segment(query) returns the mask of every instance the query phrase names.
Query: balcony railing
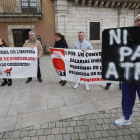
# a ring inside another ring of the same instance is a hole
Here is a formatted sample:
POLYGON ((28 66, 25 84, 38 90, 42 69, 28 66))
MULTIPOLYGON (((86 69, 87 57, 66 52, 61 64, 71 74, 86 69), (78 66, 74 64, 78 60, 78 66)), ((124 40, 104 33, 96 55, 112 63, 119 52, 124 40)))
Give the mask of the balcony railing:
POLYGON ((5 14, 42 14, 42 0, 0 0, 0 15, 5 14))
POLYGON ((0 22, 38 22, 43 16, 42 4, 42 0, 0 0, 0 22))

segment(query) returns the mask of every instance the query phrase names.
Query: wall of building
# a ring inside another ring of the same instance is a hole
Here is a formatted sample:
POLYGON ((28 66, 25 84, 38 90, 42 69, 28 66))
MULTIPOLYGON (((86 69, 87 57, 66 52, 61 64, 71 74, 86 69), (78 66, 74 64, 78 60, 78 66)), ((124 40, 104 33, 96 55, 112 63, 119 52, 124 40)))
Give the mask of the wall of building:
POLYGON ((42 40, 43 44, 43 46, 47 44, 51 44, 53 47, 54 43, 55 26, 55 17, 53 5, 54 5, 53 1, 49 0, 42 0, 43 14, 43 18, 38 21, 40 22, 14 22, 8 23, 10 22, 4 23, 0 23, 0 35, 4 37, 5 39, 9 41, 8 35, 8 31, 10 33, 8 30, 9 25, 10 26, 14 26, 16 25, 18 30, 18 27, 20 27, 24 29, 24 26, 28 26, 28 25, 32 26, 32 25, 34 26, 34 30, 36 34, 37 36, 37 34, 41 35, 42 40))
POLYGON ((56 29, 59 33, 60 32, 66 36, 66 39, 68 44, 70 48, 72 48, 74 43, 78 38, 77 37, 79 31, 83 31, 85 33, 86 39, 86 40, 90 41, 93 46, 99 48, 101 47, 102 39, 102 33, 104 29, 112 28, 121 27, 133 26, 134 24, 135 11, 124 8, 124 9, 105 8, 93 7, 79 6, 75 6, 74 7, 73 2, 68 2, 61 0, 55 2, 55 9, 56 29), (90 22, 100 22, 100 40, 89 40, 89 28, 90 22), (64 5, 62 6, 66 8, 65 9, 61 10, 60 9, 60 5, 64 5))

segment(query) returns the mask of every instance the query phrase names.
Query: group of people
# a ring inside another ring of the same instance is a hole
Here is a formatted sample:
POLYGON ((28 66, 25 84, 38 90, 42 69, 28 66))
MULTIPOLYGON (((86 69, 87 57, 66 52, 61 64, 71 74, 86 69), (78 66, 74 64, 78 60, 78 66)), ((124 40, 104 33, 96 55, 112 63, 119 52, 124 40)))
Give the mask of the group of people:
MULTIPOLYGON (((85 38, 84 32, 79 32, 78 34, 78 38, 79 40, 74 43, 74 45, 73 49, 78 49, 84 51, 89 50, 93 50, 93 48, 90 43, 91 42, 86 41, 85 38)), ((66 42, 66 40, 65 40, 63 35, 59 33, 56 33, 55 36, 55 43, 54 48, 68 48, 68 46, 66 42)), ((64 86, 67 82, 65 76, 63 75, 64 76, 59 76, 61 77, 61 81, 58 83, 61 84, 61 86, 64 86)), ((74 89, 78 88, 80 85, 80 83, 76 83, 74 87, 74 89)), ((89 90, 89 87, 87 83, 85 86, 86 90, 89 90)))
MULTIPOLYGON (((123 117, 122 117, 114 122, 115 125, 119 126, 126 125, 130 125, 131 123, 131 119, 130 119, 135 102, 136 96, 136 91, 140 99, 140 84, 131 83, 127 82, 121 82, 120 85, 122 89, 122 105, 123 117)), ((29 34, 29 39, 24 42, 26 43, 22 46, 25 47, 30 47, 32 48, 37 47, 38 53, 38 57, 35 59, 38 59, 38 66, 37 77, 39 82, 42 82, 40 68, 39 64, 39 60, 42 55, 43 52, 41 43, 40 41, 36 39, 35 34, 33 31, 30 31, 29 34)), ((85 40, 85 36, 83 32, 79 32, 78 35, 78 39, 80 39, 76 42, 75 43, 73 49, 79 49, 83 51, 89 50, 93 50, 93 48, 89 42, 85 40)), ((59 33, 56 33, 55 36, 55 43, 54 48, 68 48, 68 46, 65 39, 63 35, 59 33)), ((10 86, 12 85, 12 79, 3 79, 3 83, 0 85, 5 86, 7 83, 9 87, 10 86)), ((4 39, 2 38, 0 38, 0 47, 8 47, 8 45, 4 39)), ((58 83, 62 86, 64 86, 67 82, 65 78, 65 76, 59 76, 61 77, 61 81, 58 83)), ((140 15, 138 15, 135 20, 135 26, 140 26, 140 15)), ((26 82, 27 84, 32 81, 32 77, 29 77, 26 82)), ((73 87, 77 89, 80 85, 80 83, 75 83, 77 84, 73 87)), ((86 91, 87 90, 89 90, 89 87, 87 83, 85 86, 86 91)), ((108 90, 111 84, 109 83, 108 82, 106 89, 108 90)))
MULTIPOLYGON (((132 114, 132 113, 136 98, 136 92, 138 95, 140 100, 140 84, 131 83, 127 82, 120 82, 120 89, 122 89, 122 107, 123 117, 114 121, 114 124, 118 126, 126 125, 130 125, 131 124, 131 120, 130 118, 132 114)), ((85 40, 85 37, 83 32, 79 32, 78 35, 79 40, 76 42, 75 43, 73 49, 79 49, 83 51, 89 50, 93 50, 93 48, 89 42, 85 40)), ((64 38, 64 36, 56 34, 56 38, 55 37, 56 42, 54 46, 54 48, 68 48, 68 46, 64 38), (57 38, 58 36, 59 38, 58 40, 57 38)), ((136 17, 135 22, 135 26, 140 26, 140 14, 136 17)), ((105 89, 108 90, 110 88, 111 84, 112 83, 107 83, 105 89)), ((80 86, 80 83, 75 83, 77 84, 73 87, 76 88, 80 86)), ((85 88, 86 86, 86 90, 89 90, 89 87, 86 83, 85 88)), ((63 80, 62 80, 58 83, 63 83, 63 80)), ((65 84, 62 84, 62 86, 65 85, 65 84)), ((64 80, 65 82, 66 83, 66 80, 64 80)))
MULTIPOLYGON (((25 47, 31 47, 33 49, 35 47, 37 47, 38 53, 38 57, 35 59, 38 59, 37 76, 38 80, 40 82, 42 82, 41 73, 40 69, 39 60, 43 53, 43 51, 41 43, 42 43, 41 40, 40 36, 39 35, 35 36, 35 33, 32 31, 30 31, 29 34, 29 39, 25 41, 24 45, 22 46, 25 47)), ((12 79, 9 79, 3 78, 3 82, 2 82, 1 86, 4 86, 8 84, 8 86, 11 86, 12 84, 12 79)), ((3 47, 8 47, 8 43, 1 37, 0 38, 0 47, 5 48, 3 47)), ((26 84, 27 84, 32 81, 32 77, 28 77, 27 82, 26 80, 26 84)))

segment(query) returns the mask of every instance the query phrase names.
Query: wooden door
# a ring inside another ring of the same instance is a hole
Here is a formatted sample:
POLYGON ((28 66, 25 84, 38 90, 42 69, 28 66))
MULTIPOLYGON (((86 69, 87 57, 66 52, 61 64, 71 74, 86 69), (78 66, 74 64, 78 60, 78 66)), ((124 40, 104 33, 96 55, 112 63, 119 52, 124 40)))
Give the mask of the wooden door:
POLYGON ((13 31, 14 45, 16 47, 22 47, 24 43, 23 40, 23 30, 19 29, 14 29, 13 31))

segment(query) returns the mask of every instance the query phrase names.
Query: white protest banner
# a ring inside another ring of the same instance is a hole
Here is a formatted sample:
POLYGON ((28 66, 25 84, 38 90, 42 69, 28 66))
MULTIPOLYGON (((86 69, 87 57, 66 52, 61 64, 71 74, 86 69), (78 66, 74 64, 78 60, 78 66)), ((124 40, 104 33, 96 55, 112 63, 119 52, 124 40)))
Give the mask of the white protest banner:
MULTIPOLYGON (((61 59, 65 64, 66 75, 66 79, 67 81, 71 81, 80 83, 89 84, 105 83, 114 83, 114 81, 110 81, 104 80, 102 78, 102 65, 101 54, 101 50, 88 50, 84 52, 80 50, 70 49, 58 49, 54 48, 52 52, 51 55, 52 53, 53 58, 61 59), (62 53, 65 52, 65 54, 62 53)), ((53 64, 56 65, 56 64, 57 63, 53 64)), ((60 63, 59 66, 60 68, 60 63)))
POLYGON ((0 78, 18 78, 33 77, 37 77, 37 49, 36 47, 33 49, 29 47, 3 47, 5 48, 0 47, 0 78))
POLYGON ((102 76, 101 55, 101 50, 88 50, 84 52, 80 50, 76 50, 72 49, 70 50, 65 50, 65 56, 67 65, 66 63, 65 67, 66 65, 66 79, 69 81, 74 81, 78 83, 91 84, 96 84, 100 82, 105 82, 105 80, 103 80, 101 74, 102 76))

